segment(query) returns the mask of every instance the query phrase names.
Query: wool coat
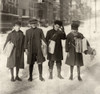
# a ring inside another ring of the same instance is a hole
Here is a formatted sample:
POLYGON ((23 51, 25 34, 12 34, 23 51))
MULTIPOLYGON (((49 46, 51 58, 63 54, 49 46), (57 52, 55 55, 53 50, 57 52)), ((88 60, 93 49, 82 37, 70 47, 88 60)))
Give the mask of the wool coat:
POLYGON ((29 50, 28 51, 27 59, 27 63, 30 64, 34 63, 33 61, 32 63, 33 54, 36 54, 36 59, 37 63, 43 63, 45 61, 45 57, 43 55, 41 47, 42 43, 42 39, 45 43, 45 39, 42 29, 35 27, 37 28, 31 28, 26 31, 25 42, 25 49, 29 50))
POLYGON ((14 45, 14 47, 10 56, 10 57, 7 58, 7 67, 10 68, 18 67, 19 68, 24 68, 24 35, 22 31, 21 30, 17 31, 19 32, 13 31, 10 33, 8 35, 5 43, 4 46, 4 48, 9 41, 13 43, 14 45))
POLYGON ((63 60, 63 53, 61 40, 66 38, 66 34, 62 31, 57 31, 53 29, 52 29, 48 31, 46 36, 47 48, 47 59, 53 61, 58 61, 61 60, 59 61, 63 60), (54 54, 49 53, 49 46, 50 40, 56 41, 55 42, 56 44, 55 45, 54 54), (53 36, 54 36, 54 37, 53 38, 53 36))
MULTIPOLYGON (((75 66, 73 65, 79 66, 83 66, 83 57, 82 53, 77 53, 75 49, 75 38, 78 38, 83 39, 84 38, 83 34, 79 33, 80 32, 73 33, 73 31, 69 33, 66 38, 66 42, 65 47, 67 53, 68 51, 67 59, 66 57, 66 62, 65 63, 71 66, 75 66)), ((88 45, 89 45, 89 44, 88 43, 88 45)))

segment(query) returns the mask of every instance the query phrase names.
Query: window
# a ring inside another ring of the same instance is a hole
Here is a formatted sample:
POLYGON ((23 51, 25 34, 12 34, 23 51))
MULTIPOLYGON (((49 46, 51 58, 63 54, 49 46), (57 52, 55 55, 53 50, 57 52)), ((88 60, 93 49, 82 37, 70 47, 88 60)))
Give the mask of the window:
POLYGON ((22 15, 25 16, 26 12, 26 10, 24 8, 22 11, 22 15))

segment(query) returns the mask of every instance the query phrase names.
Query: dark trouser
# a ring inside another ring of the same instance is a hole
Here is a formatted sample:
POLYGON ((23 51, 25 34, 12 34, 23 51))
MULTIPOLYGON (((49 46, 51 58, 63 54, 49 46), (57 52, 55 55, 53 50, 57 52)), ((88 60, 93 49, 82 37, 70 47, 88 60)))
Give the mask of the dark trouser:
MULTIPOLYGON (((62 66, 61 60, 57 61, 56 62, 57 70, 61 70, 61 64, 62 66)), ((54 62, 55 61, 49 61, 48 63, 49 69, 53 70, 54 62)))
MULTIPOLYGON (((73 72, 74 66, 70 66, 70 74, 73 75, 73 72)), ((77 66, 77 73, 79 77, 80 75, 80 66, 77 66)))
MULTIPOLYGON (((70 66, 70 78, 68 79, 73 80, 73 72, 74 66, 70 66)), ((82 79, 80 75, 80 66, 77 66, 77 70, 78 78, 79 81, 82 81, 82 79)))
MULTIPOLYGON (((63 79, 64 79, 61 75, 61 64, 62 66, 61 60, 57 61, 56 62, 57 70, 58 74, 58 78, 63 79)), ((48 62, 49 70, 50 74, 49 79, 53 79, 53 71, 54 61, 50 61, 48 62)))
POLYGON ((32 76, 34 64, 30 64, 29 67, 29 75, 31 79, 32 77, 32 76))
MULTIPOLYGON (((29 67, 29 73, 31 79, 32 77, 32 76, 34 64, 30 64, 29 67)), ((42 64, 38 64, 39 75, 42 76, 42 68, 43 70, 42 64)))
MULTIPOLYGON (((33 54, 32 56, 32 60, 30 65, 29 66, 29 73, 31 79, 32 77, 32 75, 35 62, 37 59, 37 54, 33 54)), ((42 76, 42 69, 43 71, 42 63, 39 63, 38 65, 39 75, 42 76)))

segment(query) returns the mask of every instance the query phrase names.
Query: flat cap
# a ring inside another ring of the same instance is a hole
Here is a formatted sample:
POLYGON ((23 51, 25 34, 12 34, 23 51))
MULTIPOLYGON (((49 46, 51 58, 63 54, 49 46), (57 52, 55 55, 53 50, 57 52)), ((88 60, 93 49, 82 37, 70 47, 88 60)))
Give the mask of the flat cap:
POLYGON ((28 21, 30 22, 29 23, 31 24, 35 24, 39 21, 36 19, 32 19, 28 21))

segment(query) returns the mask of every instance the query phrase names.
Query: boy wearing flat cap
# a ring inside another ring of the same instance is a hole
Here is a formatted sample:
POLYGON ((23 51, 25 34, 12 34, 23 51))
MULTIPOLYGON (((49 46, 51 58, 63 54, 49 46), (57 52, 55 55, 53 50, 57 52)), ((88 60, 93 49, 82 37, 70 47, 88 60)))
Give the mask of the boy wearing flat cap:
MULTIPOLYGON (((69 79, 72 80, 73 80, 73 72, 74 66, 77 66, 78 80, 81 81, 82 81, 82 79, 80 75, 80 67, 83 66, 83 58, 82 53, 79 48, 78 48, 76 44, 77 44, 77 40, 76 42, 77 38, 78 40, 82 40, 84 38, 83 34, 79 33, 78 30, 78 29, 80 25, 80 21, 73 21, 71 25, 71 32, 67 35, 66 40, 66 46, 65 44, 66 47, 65 48, 67 53, 66 64, 70 66, 70 75, 69 79)), ((87 41, 87 45, 90 46, 88 42, 87 41)))
POLYGON ((39 73, 39 79, 42 81, 44 81, 44 77, 43 79, 42 74, 43 69, 42 65, 45 60, 45 57, 44 57, 42 52, 41 45, 42 44, 41 41, 42 40, 45 42, 44 34, 43 33, 42 29, 41 29, 37 27, 38 23, 38 20, 37 19, 33 19, 29 21, 31 28, 30 29, 26 31, 25 43, 25 47, 27 55, 27 62, 29 65, 29 77, 28 81, 32 81, 33 79, 32 75, 33 71, 33 68, 36 61, 37 61, 39 73))
POLYGON ((49 79, 53 79, 53 70, 54 62, 56 62, 57 69, 58 73, 58 78, 63 79, 63 77, 61 75, 61 67, 62 63, 61 60, 63 60, 63 56, 62 47, 61 40, 66 38, 66 37, 63 26, 62 22, 58 20, 57 19, 54 23, 53 29, 52 29, 48 31, 46 36, 47 48, 47 54, 48 52, 47 57, 48 61, 49 60, 48 64, 49 68, 49 72, 50 74, 49 79), (54 51, 52 54, 49 50, 50 50, 50 47, 49 46, 51 41, 54 41, 55 45, 55 46, 53 47, 54 51))

